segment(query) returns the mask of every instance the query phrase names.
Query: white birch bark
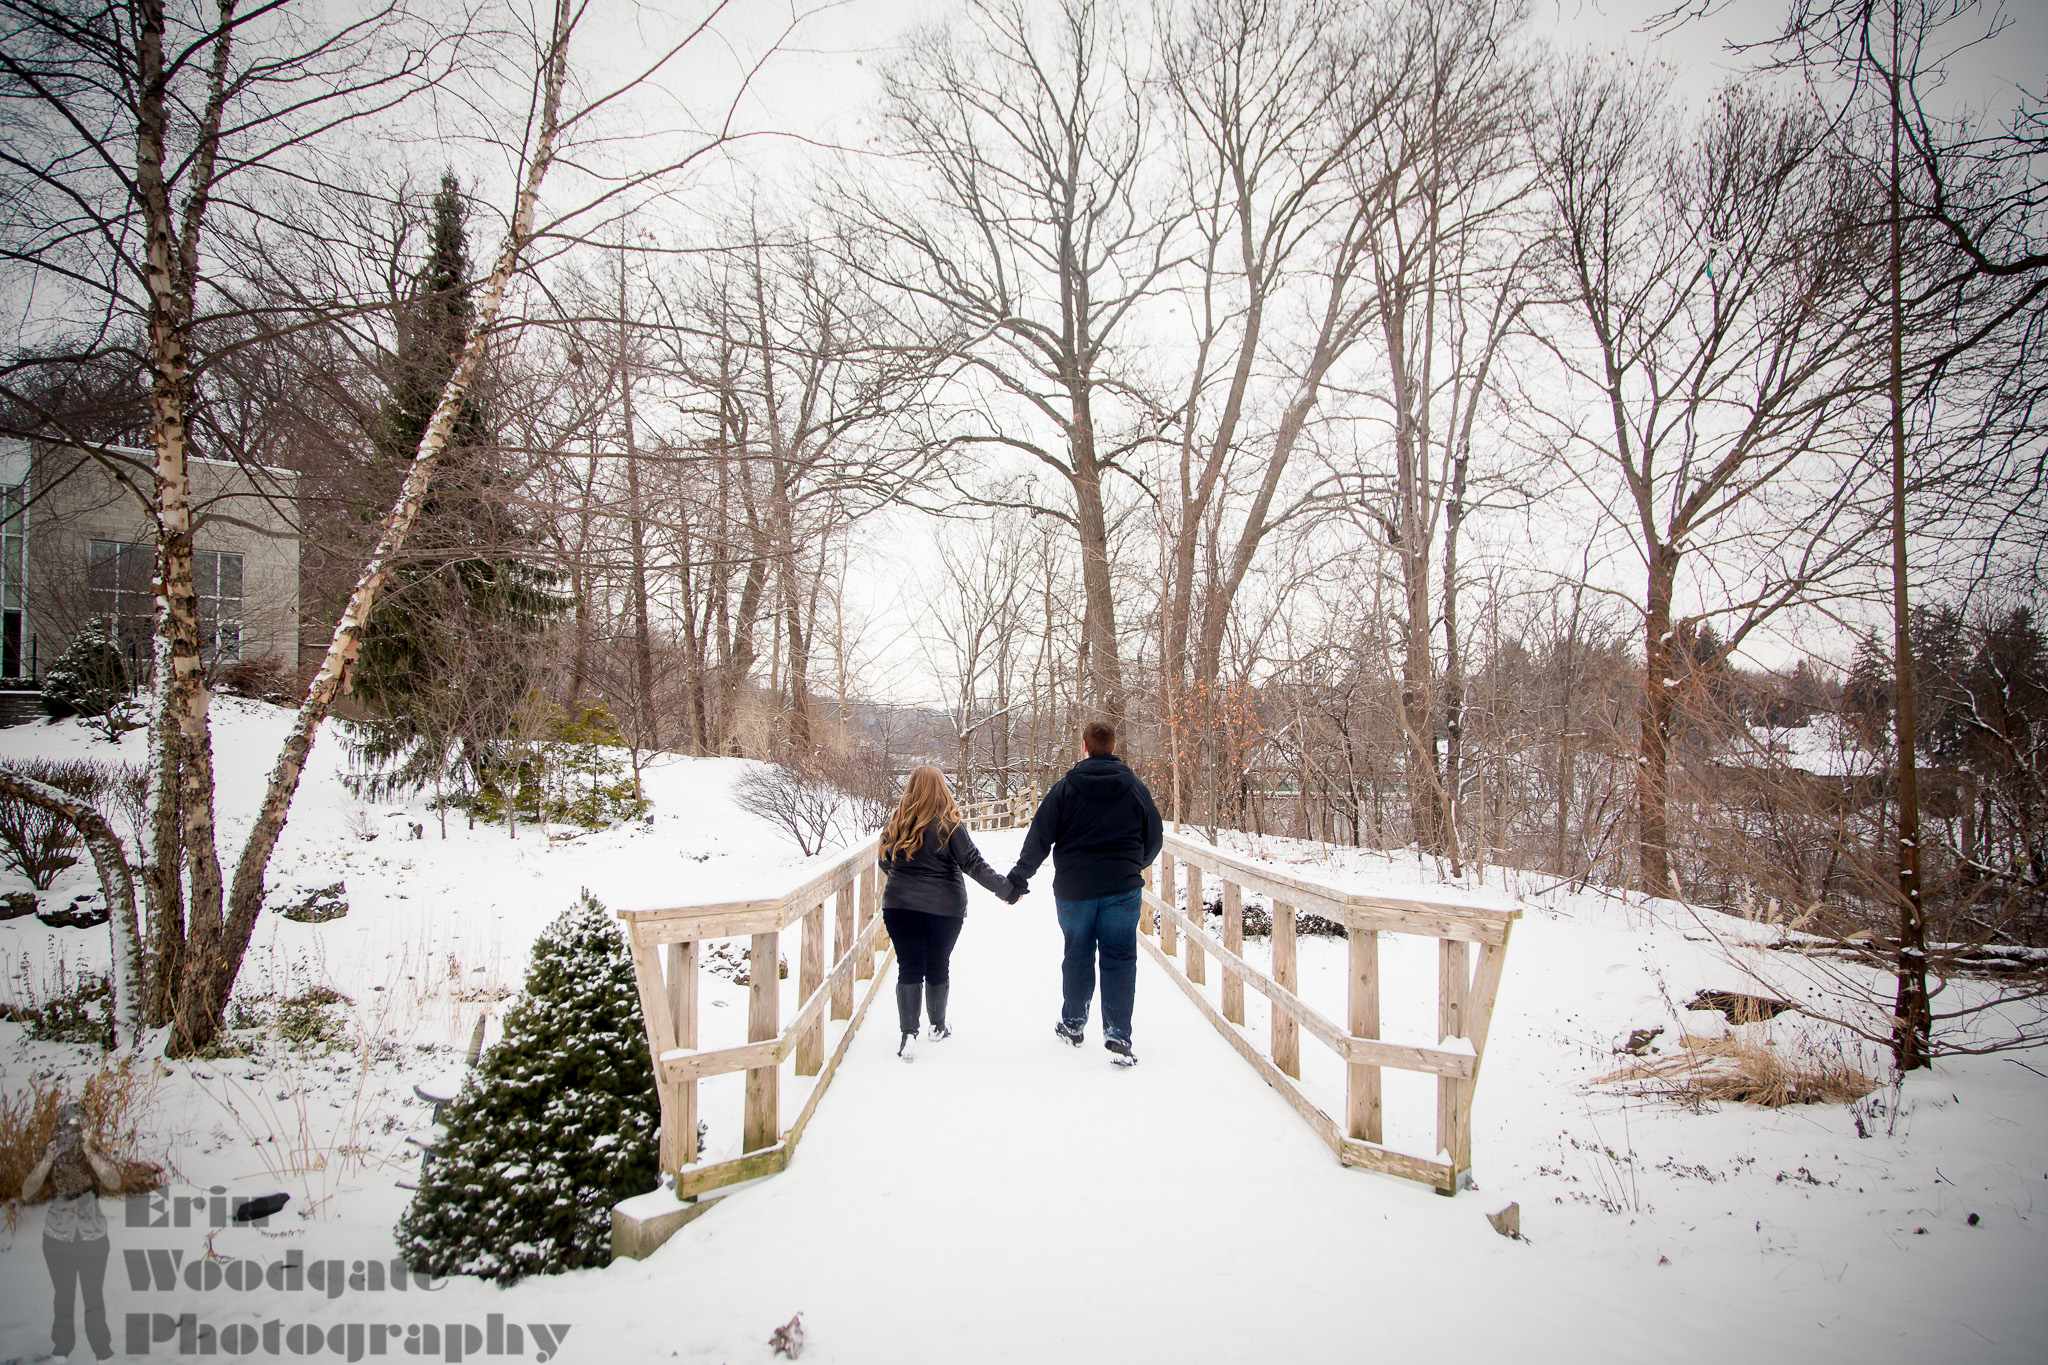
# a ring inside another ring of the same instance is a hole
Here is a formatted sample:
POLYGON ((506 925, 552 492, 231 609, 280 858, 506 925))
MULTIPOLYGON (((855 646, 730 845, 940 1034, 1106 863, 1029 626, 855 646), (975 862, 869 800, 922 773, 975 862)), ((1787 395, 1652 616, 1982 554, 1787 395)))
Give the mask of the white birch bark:
POLYGON ((542 110, 535 150, 518 194, 513 217, 485 284, 477 313, 380 536, 338 622, 328 650, 269 778, 262 806, 236 865, 223 935, 211 953, 188 952, 180 988, 178 1031, 172 1050, 180 1052, 205 1045, 215 1030, 260 910, 267 864, 283 829, 318 728, 345 687, 362 643, 364 626, 421 511, 457 417, 490 340, 509 285, 531 233, 539 193, 553 160, 575 10, 558 0, 544 72, 542 110))
POLYGON ((134 890, 124 845, 103 817, 90 806, 51 786, 0 768, 0 797, 22 801, 59 815, 71 822, 94 860, 109 911, 116 1047, 133 1049, 141 1043, 143 1032, 141 957, 134 890))

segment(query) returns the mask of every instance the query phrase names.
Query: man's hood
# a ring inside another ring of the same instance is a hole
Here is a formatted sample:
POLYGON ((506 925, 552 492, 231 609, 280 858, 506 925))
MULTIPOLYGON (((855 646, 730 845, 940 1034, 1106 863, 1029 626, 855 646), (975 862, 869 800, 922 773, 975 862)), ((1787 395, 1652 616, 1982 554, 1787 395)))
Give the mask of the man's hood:
POLYGON ((1108 801, 1119 798, 1129 792, 1133 776, 1128 767, 1113 754, 1088 757, 1068 771, 1066 781, 1077 796, 1094 801, 1108 801))

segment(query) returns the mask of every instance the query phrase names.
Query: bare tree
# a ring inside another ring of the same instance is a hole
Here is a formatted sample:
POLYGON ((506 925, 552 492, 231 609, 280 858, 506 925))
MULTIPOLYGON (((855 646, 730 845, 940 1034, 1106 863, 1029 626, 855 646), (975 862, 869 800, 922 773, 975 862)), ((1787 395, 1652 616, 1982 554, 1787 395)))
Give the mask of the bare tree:
POLYGON ((1080 650, 1088 700, 1120 723, 1128 703, 1112 583, 1112 509, 1107 483, 1157 431, 1150 400, 1138 393, 1118 350, 1173 262, 1173 227, 1181 211, 1168 196, 1151 197, 1148 96, 1131 40, 1107 0, 1063 0, 1055 9, 1009 0, 974 0, 962 28, 919 32, 884 77, 884 147, 920 187, 918 194, 889 194, 871 182, 844 186, 844 202, 876 254, 852 263, 926 328, 925 345, 952 363, 957 402, 951 448, 1020 453, 1066 492, 1061 506, 1034 501, 1027 491, 972 493, 983 501, 1026 503, 1070 527, 1079 552, 1084 611, 1080 650))
POLYGON ((1813 599, 1827 580, 1855 562, 1869 524, 1849 415, 1870 384, 1876 320, 1854 283, 1864 267, 1847 203, 1857 191, 1828 156, 1821 123, 1810 109, 1776 107, 1752 91, 1728 89, 1699 126, 1678 126, 1655 85, 1587 63, 1573 68, 1557 93, 1557 119, 1542 156, 1554 219, 1556 288, 1576 317, 1576 330, 1550 337, 1566 378, 1586 395, 1582 422, 1562 413, 1560 442, 1573 469, 1642 562, 1643 680, 1636 808, 1639 884, 1651 894, 1670 894, 1669 749, 1684 680, 1681 652, 1718 618, 1713 654, 1724 660, 1777 611, 1813 599), (1687 556, 1696 556, 1708 598, 1690 613, 1678 603, 1687 556))

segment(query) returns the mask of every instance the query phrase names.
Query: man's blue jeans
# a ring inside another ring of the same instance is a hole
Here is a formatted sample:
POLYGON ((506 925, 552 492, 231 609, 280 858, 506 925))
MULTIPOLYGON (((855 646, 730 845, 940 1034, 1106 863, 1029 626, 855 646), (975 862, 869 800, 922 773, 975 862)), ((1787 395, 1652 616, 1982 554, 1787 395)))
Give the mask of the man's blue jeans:
POLYGON ((1098 955, 1100 962, 1104 1035, 1130 1040, 1137 959, 1136 933, 1140 915, 1140 889, 1082 901, 1055 900, 1056 911, 1065 939, 1062 1018, 1076 1029, 1086 1023, 1095 991, 1098 955))

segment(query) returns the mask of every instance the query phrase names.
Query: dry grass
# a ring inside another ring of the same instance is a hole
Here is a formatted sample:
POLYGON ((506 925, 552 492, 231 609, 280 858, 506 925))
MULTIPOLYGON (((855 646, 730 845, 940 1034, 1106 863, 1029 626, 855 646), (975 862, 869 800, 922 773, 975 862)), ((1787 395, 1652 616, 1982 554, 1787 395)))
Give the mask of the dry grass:
MULTIPOLYGON (((87 1137, 114 1162, 122 1177, 122 1194, 142 1193, 159 1188, 165 1181, 164 1167, 140 1156, 146 1125, 157 1095, 161 1077, 154 1064, 138 1069, 126 1060, 97 1072, 86 1081, 80 1095, 85 1106, 87 1137)), ((27 1089, 0 1099, 0 1198, 18 1206, 22 1185, 53 1137, 59 1107, 70 1094, 70 1086, 60 1077, 31 1078, 27 1089)), ((14 1210, 10 1209, 8 1221, 12 1225, 14 1210)))
POLYGON ((1847 1055, 1838 1040, 1817 1043, 1809 1033, 1796 1032, 1781 1040, 1769 1029, 1752 1025, 1715 1037, 1685 1034, 1673 1054, 1636 1060, 1593 1083, 1626 1087, 1632 1093, 1671 1100, 1699 1111, 1710 1104, 1741 1103, 1776 1109, 1795 1104, 1850 1104, 1875 1090, 1878 1084, 1847 1055))

